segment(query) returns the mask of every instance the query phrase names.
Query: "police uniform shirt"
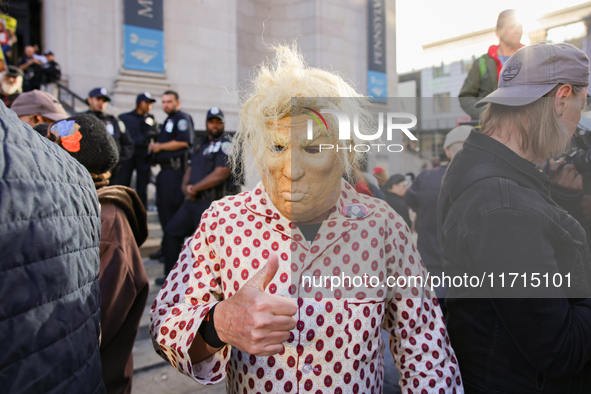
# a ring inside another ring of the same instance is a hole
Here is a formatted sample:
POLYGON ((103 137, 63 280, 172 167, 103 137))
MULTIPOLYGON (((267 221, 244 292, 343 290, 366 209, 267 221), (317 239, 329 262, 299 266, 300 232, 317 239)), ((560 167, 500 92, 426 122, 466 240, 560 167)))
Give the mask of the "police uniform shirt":
POLYGON ((45 83, 50 83, 59 81, 61 78, 61 69, 58 63, 54 61, 50 61, 52 62, 47 62, 44 66, 43 70, 44 80, 45 83))
POLYGON ((210 140, 206 136, 200 143, 200 145, 197 151, 193 150, 191 157, 191 165, 190 184, 195 184, 202 180, 208 175, 213 172, 216 167, 229 167, 228 160, 228 156, 230 152, 232 144, 228 135, 224 134, 216 140, 210 140))
POLYGON ((119 115, 120 120, 125 124, 127 131, 133 142, 136 147, 147 147, 153 134, 155 137, 158 133, 158 125, 153 115, 149 114, 139 115, 135 110, 119 115))
POLYGON ((94 115, 104 123, 108 132, 113 138, 117 146, 119 153, 119 163, 129 160, 133 155, 134 151, 134 147, 132 139, 126 131, 126 127, 123 122, 114 116, 105 114, 104 112, 89 111, 85 113, 90 113, 94 115))
MULTIPOLYGON (((164 143, 175 140, 181 142, 186 142, 191 144, 194 133, 193 121, 191 116, 181 111, 175 113, 170 115, 161 126, 161 129, 157 139, 157 143, 164 143)), ((160 164, 168 164, 171 158, 182 157, 187 150, 183 148, 175 151, 161 151, 156 154, 156 162, 160 164)))

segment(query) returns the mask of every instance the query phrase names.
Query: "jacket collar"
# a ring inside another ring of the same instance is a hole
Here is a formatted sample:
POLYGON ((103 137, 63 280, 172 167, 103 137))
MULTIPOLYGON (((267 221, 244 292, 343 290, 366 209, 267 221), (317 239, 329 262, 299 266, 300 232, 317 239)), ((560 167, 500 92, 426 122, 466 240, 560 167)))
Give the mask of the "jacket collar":
POLYGON ((482 134, 473 130, 470 134, 465 143, 486 151, 496 156, 496 162, 503 162, 515 170, 526 176, 546 194, 549 192, 550 182, 548 176, 536 169, 534 164, 521 157, 509 148, 498 141, 488 136, 482 134))

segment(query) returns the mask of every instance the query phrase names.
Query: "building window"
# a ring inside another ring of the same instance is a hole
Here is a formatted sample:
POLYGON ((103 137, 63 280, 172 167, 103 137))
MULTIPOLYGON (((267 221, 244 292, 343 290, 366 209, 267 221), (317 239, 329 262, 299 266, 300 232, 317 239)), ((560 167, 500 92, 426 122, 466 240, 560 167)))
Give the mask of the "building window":
POLYGON ((450 93, 444 93, 440 94, 435 94, 434 97, 434 113, 449 112, 450 110, 450 93))
POLYGON ((450 74, 450 64, 445 64, 442 62, 440 66, 434 66, 433 69, 433 77, 436 78, 440 77, 449 76, 450 74))

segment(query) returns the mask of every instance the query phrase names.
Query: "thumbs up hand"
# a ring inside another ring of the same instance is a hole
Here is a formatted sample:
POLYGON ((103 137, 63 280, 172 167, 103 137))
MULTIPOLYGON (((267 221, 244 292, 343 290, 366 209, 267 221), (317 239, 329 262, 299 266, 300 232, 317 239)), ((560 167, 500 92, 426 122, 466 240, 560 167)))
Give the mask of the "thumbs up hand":
POLYGON ((256 355, 267 356, 281 352, 283 348, 282 343, 289 339, 289 331, 296 326, 297 320, 294 315, 297 311, 297 305, 295 301, 285 297, 269 294, 264 292, 266 288, 275 275, 279 267, 278 257, 276 253, 271 253, 265 266, 258 272, 238 291, 231 297, 218 304, 215 310, 214 323, 218 336, 221 340, 245 352, 256 355))

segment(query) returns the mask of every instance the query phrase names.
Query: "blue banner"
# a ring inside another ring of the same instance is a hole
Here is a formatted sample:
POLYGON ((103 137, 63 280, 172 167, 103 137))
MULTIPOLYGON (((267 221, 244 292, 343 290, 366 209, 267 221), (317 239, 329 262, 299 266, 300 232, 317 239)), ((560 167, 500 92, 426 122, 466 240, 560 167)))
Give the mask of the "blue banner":
POLYGON ((164 32, 161 30, 150 29, 136 26, 124 25, 124 67, 127 69, 164 73, 164 32))
POLYGON ((386 73, 368 70, 368 95, 372 101, 377 102, 387 102, 387 75, 386 73))
POLYGON ((124 0, 124 68, 127 69, 153 72, 164 73, 164 44, 163 21, 163 0, 124 0))
POLYGON ((387 92, 386 45, 386 19, 385 0, 368 0, 368 91, 368 95, 371 101, 382 102, 386 102, 387 92))

